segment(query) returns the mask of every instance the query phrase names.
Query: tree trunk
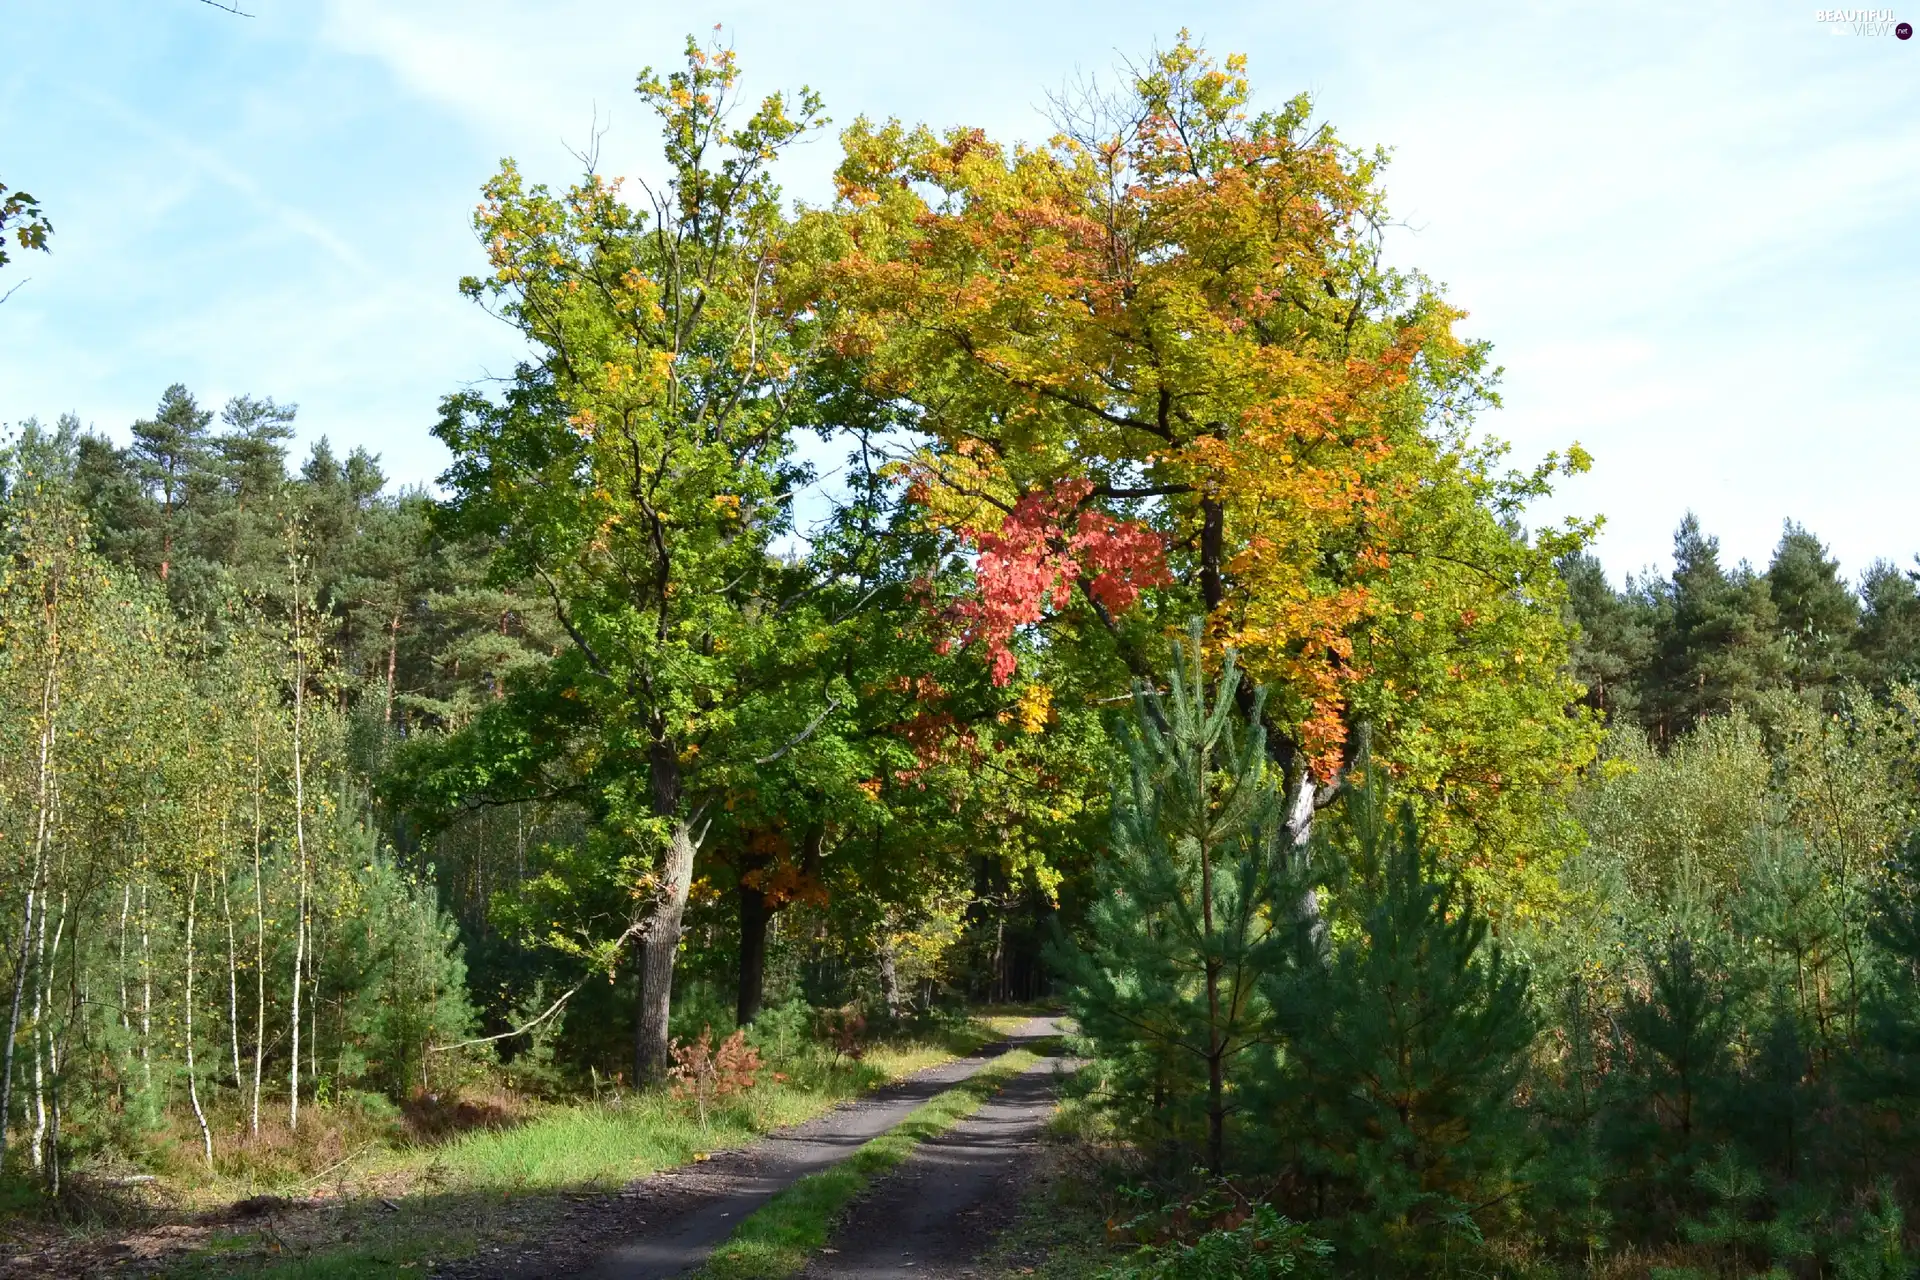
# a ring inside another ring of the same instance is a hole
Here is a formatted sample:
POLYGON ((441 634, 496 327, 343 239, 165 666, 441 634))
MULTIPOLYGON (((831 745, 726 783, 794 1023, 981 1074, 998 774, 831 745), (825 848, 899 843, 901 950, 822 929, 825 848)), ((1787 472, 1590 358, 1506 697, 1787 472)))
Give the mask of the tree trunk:
MULTIPOLYGON (((1226 1046, 1221 1024, 1219 981, 1221 966, 1214 953, 1213 871, 1212 851, 1207 834, 1203 830, 1198 841, 1201 870, 1201 912, 1205 955, 1205 986, 1208 1022, 1207 1064, 1208 1068, 1208 1171, 1217 1179, 1223 1172, 1224 1146, 1224 1098, 1223 1062, 1226 1046)), ((1209 761, 1203 746, 1196 770, 1199 777, 1207 777, 1209 761)))
POLYGON ((297 1131, 300 1087, 300 1030, 304 972, 307 960, 308 922, 308 869, 304 833, 304 775, 303 748, 305 671, 298 562, 290 556, 290 567, 295 596, 293 611, 294 631, 294 669, 292 743, 292 768, 294 784, 294 819, 297 871, 296 949, 293 961, 292 986, 289 1121, 289 1128, 297 1131))
POLYGON ((35 911, 39 874, 37 862, 25 896, 24 922, 20 948, 15 959, 15 977, 7 1035, 4 1051, 4 1065, 0 1067, 0 1157, 4 1157, 11 1114, 14 1051, 18 1033, 21 1004, 28 973, 28 964, 35 920, 35 911))
POLYGON ((400 613, 397 609, 390 620, 383 716, 383 724, 391 726, 394 697, 397 662, 397 632, 401 617, 400 613))
POLYGON ((119 930, 118 979, 119 989, 119 1019, 122 1030, 130 1032, 129 1001, 126 966, 127 962, 127 932, 131 905, 132 881, 128 880, 123 886, 123 902, 119 930))
POLYGON ((253 795, 253 882, 256 917, 255 959, 256 1005, 254 1025, 251 1103, 251 1133, 258 1136, 263 1069, 265 1020, 264 905, 262 854, 262 820, 261 803, 263 760, 256 721, 255 732, 255 773, 253 795))
POLYGON ((43 1167, 47 1122, 45 1086, 46 1061, 44 1020, 47 1007, 46 940, 48 912, 43 898, 37 930, 33 971, 34 993, 32 1015, 33 1105, 35 1121, 31 1151, 32 1163, 36 1170, 43 1167))
MULTIPOLYGON (((1313 823, 1319 790, 1304 760, 1296 764, 1286 801, 1286 836, 1288 848, 1295 868, 1304 870, 1310 861, 1313 823)), ((1317 889, 1310 887, 1304 891, 1299 908, 1301 918, 1309 923, 1310 936, 1316 948, 1324 953, 1327 941, 1325 921, 1321 914, 1317 889)))
POLYGON ((141 1012, 140 1051, 146 1106, 151 1107, 153 1101, 151 1059, 152 965, 149 912, 149 886, 143 878, 140 887, 140 903, 142 999, 141 1012))
POLYGON ((221 902, 227 937, 227 951, 229 986, 229 1031, 234 1087, 238 1091, 242 1086, 237 1004, 237 944, 235 927, 231 911, 229 875, 223 850, 221 902))
POLYGON ((635 1046, 636 1085, 650 1085, 664 1080, 670 1063, 669 1022, 674 971, 697 843, 688 820, 674 820, 658 895, 645 929, 642 951, 642 976, 635 1046))
POLYGON ((762 1006, 767 932, 771 916, 763 890, 746 884, 743 878, 737 888, 740 931, 739 973, 736 1016, 738 1026, 751 1026, 762 1006))
POLYGON ((42 684, 42 718, 38 755, 37 809, 32 870, 25 895, 23 929, 16 965, 3 1066, 0 1066, 0 1157, 4 1157, 11 1112, 14 1049, 19 1027, 20 1010, 36 918, 36 906, 44 917, 43 880, 51 831, 55 730, 58 701, 58 663, 57 594, 48 605, 49 639, 48 660, 42 684))
POLYGON ((890 928, 884 921, 877 951, 877 966, 881 994, 890 1021, 898 1021, 903 1014, 904 1002, 898 980, 895 949, 890 928))
POLYGON ((642 969, 635 1029, 635 1085, 640 1088, 664 1080, 670 1060, 669 1022, 674 970, 698 841, 693 829, 694 818, 681 815, 682 781, 678 749, 665 735, 663 726, 657 725, 649 751, 650 806, 654 815, 671 820, 670 834, 654 903, 642 932, 642 969))
POLYGON ((213 1171, 214 1164, 210 1130, 198 1093, 193 1024, 194 986, 196 969, 195 932, 197 913, 197 895, 200 873, 196 868, 191 877, 186 923, 184 1013, 185 1061, 190 1103, 202 1134, 205 1159, 209 1174, 213 1171))
MULTIPOLYGON (((59 1041, 49 1026, 45 1032, 45 1048, 47 1068, 46 1091, 47 1123, 44 1138, 44 1164, 48 1188, 57 1197, 60 1188, 61 1170, 59 1155, 60 1131, 60 1099, 59 1084, 63 1058, 59 1041)), ((50 1015, 53 1004, 53 977, 64 932, 68 907, 68 896, 63 891, 52 943, 47 956, 43 985, 44 1004, 50 1015)), ((70 1003, 67 1013, 67 1032, 71 1033, 74 1008, 70 1003)))

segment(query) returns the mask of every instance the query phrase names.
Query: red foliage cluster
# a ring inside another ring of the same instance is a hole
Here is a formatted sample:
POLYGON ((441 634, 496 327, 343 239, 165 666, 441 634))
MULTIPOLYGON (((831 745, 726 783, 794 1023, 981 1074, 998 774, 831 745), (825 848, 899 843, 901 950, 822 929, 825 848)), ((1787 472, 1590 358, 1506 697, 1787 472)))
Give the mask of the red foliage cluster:
POLYGON ((1047 608, 1065 609, 1076 583, 1084 581, 1091 599, 1115 614, 1132 606, 1144 588, 1171 584, 1162 537, 1137 522, 1117 520, 1100 512, 1077 509, 1093 490, 1092 481, 1077 479, 1054 483, 1050 491, 1035 491, 1022 497, 995 532, 966 528, 960 532, 978 551, 976 575, 979 597, 956 602, 952 613, 963 625, 962 642, 986 647, 994 684, 1009 684, 1018 662, 1008 645, 1017 627, 1040 621, 1047 608))

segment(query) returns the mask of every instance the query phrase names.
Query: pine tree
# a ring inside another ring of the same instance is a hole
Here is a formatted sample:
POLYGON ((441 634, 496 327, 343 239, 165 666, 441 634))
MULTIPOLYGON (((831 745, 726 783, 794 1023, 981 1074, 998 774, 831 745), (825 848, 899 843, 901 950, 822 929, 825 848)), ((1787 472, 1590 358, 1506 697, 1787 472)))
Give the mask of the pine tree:
POLYGON ((1856 1094, 1897 1112, 1908 1125, 1920 1118, 1920 833, 1914 834, 1892 859, 1874 896, 1870 935, 1881 956, 1861 1011, 1868 1051, 1855 1066, 1853 1083, 1856 1094))
POLYGON ((183 385, 175 383, 167 388, 153 417, 135 422, 131 429, 133 440, 128 453, 134 472, 158 505, 152 516, 152 529, 147 554, 160 581, 169 582, 173 572, 176 541, 180 538, 191 501, 208 487, 213 478, 209 465, 214 457, 208 430, 214 413, 202 409, 183 385))
POLYGON ((1904 571, 1886 560, 1876 560, 1863 575, 1860 591, 1863 608, 1855 643, 1862 677, 1881 691, 1898 682, 1910 682, 1920 677, 1920 586, 1916 586, 1916 572, 1904 571))
POLYGON ((1289 867, 1280 785, 1267 762, 1259 717, 1265 694, 1255 692, 1251 715, 1243 721, 1234 702, 1240 678, 1230 651, 1209 701, 1197 623, 1171 672, 1167 696, 1136 686, 1134 723, 1123 738, 1130 767, 1125 787, 1114 796, 1110 855, 1099 867, 1082 950, 1060 949, 1059 958, 1071 984, 1069 1003, 1114 1085, 1114 1097, 1134 1127, 1180 1144, 1203 1145, 1207 1167, 1217 1176, 1225 1169, 1227 1120, 1241 1108, 1248 1053, 1272 1034, 1260 982, 1285 964, 1295 947, 1305 884, 1289 867))
POLYGON ((1860 622, 1860 603, 1840 574, 1838 562, 1830 557, 1826 547, 1803 527, 1788 521, 1766 575, 1770 598, 1776 610, 1786 649, 1787 677, 1796 689, 1827 688, 1854 674, 1852 650, 1860 622))
POLYGON ((1785 652, 1767 582, 1743 564, 1730 573, 1720 565, 1718 540, 1702 533, 1697 519, 1689 512, 1674 534, 1675 569, 1670 583, 1657 595, 1660 605, 1645 722, 1658 741, 1669 742, 1707 716, 1747 706, 1784 677, 1785 652))
POLYGON ((1567 586, 1567 612, 1580 629, 1571 651, 1574 676, 1587 688, 1586 702, 1613 723, 1630 723, 1639 711, 1643 696, 1641 685, 1653 642, 1654 605, 1641 592, 1615 592, 1596 556, 1580 553, 1562 558, 1557 567, 1567 586))
POLYGON ((1344 861, 1351 870, 1351 929, 1343 931, 1326 965, 1304 962, 1267 982, 1286 1040, 1270 1089, 1276 1130, 1297 1144, 1301 1169, 1347 1217, 1336 1241, 1343 1257, 1371 1261, 1377 1273, 1397 1267, 1430 1268, 1481 1238, 1483 1211, 1507 1202, 1530 1155, 1524 1115, 1514 1101, 1535 1032, 1527 970, 1489 942, 1489 922, 1457 880, 1442 874, 1410 806, 1390 813, 1384 786, 1369 768, 1362 787, 1348 793, 1340 847, 1326 841, 1315 856, 1323 862, 1344 861))
POLYGON ((1677 930, 1647 959, 1648 981, 1645 996, 1629 989, 1617 1017, 1620 1033, 1605 1134, 1615 1168, 1633 1187, 1656 1194, 1655 1212, 1672 1213, 1677 1203, 1689 1200, 1692 1175, 1720 1132, 1721 1107, 1729 1095, 1731 1080, 1729 1048, 1735 1028, 1735 1013, 1724 979, 1685 931, 1677 930))

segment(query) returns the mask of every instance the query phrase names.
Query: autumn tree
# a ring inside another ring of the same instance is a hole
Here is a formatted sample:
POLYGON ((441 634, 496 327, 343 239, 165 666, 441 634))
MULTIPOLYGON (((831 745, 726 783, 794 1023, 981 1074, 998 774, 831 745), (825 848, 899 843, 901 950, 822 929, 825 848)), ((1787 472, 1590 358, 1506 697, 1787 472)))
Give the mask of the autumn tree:
POLYGON ((1467 433, 1473 411, 1490 396, 1484 350, 1455 335, 1458 313, 1422 278, 1384 265, 1380 156, 1359 153, 1312 119, 1305 97, 1255 115, 1242 59, 1219 64, 1185 39, 1134 71, 1124 92, 1059 102, 1060 133, 1045 147, 1007 147, 970 128, 946 132, 860 121, 845 133, 837 209, 807 224, 822 259, 816 293, 837 350, 864 363, 876 391, 907 404, 929 443, 904 470, 913 500, 974 562, 974 589, 943 605, 954 643, 977 648, 1001 683, 1015 677, 1014 635, 1044 631, 1050 655, 1077 650, 1096 697, 1159 671, 1169 624, 1200 612, 1213 643, 1236 646, 1250 676, 1269 687, 1268 746, 1290 781, 1289 822, 1300 841, 1370 713, 1394 717, 1375 737, 1382 761, 1397 770, 1411 745, 1438 736, 1407 792, 1417 796, 1463 784, 1492 804, 1585 754, 1589 731, 1563 711, 1571 700, 1553 559, 1582 544, 1584 524, 1528 538, 1518 516, 1558 469, 1585 466, 1578 450, 1534 472, 1510 473, 1467 433), (1503 697, 1483 700, 1476 680, 1501 680, 1503 697))

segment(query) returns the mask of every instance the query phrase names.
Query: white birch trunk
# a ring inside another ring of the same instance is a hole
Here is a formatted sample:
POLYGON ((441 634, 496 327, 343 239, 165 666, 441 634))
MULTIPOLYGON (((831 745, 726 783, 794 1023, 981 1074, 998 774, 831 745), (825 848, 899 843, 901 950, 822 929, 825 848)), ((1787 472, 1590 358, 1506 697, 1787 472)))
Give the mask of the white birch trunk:
POLYGON ((304 829, 304 782, 303 749, 305 673, 299 575, 297 561, 290 560, 295 596, 294 607, 294 710, 292 744, 292 761, 294 785, 294 819, 297 871, 296 943, 292 979, 289 1127, 297 1131, 300 1087, 300 1028, 308 933, 308 871, 304 829))
POLYGON ((119 1020, 123 1031, 130 1031, 129 1000, 126 970, 127 956, 127 932, 131 906, 132 884, 131 879, 123 885, 123 904, 120 918, 118 979, 119 989, 119 1020))
POLYGON ((237 1004, 237 954, 236 935, 230 902, 230 879, 225 857, 223 840, 221 895, 222 910, 226 929, 229 988, 229 1031, 234 1087, 239 1090, 242 1082, 237 1004))
POLYGON ((46 927, 48 915, 43 897, 35 943, 32 1022, 33 1080, 33 1099, 34 1125, 30 1159, 35 1170, 42 1169, 47 1129, 47 1117, 45 1097, 46 1071, 45 1049, 46 969, 46 927))
MULTIPOLYGON (((1286 798, 1286 836, 1294 868, 1304 870, 1310 862, 1313 825, 1319 789, 1309 768, 1303 764, 1298 766, 1286 798)), ((1326 925, 1321 913, 1318 889, 1310 887, 1304 892, 1299 908, 1302 919, 1309 921, 1310 935, 1317 949, 1325 950, 1326 942, 1326 925)))
POLYGON ((15 1047, 19 1031, 20 1013, 36 922, 36 909, 43 918, 45 908, 41 901, 51 826, 54 753, 58 699, 58 591, 48 603, 48 659, 42 685, 41 722, 38 749, 37 811, 31 872, 24 899, 22 935, 18 952, 5 1047, 0 1070, 0 1157, 4 1157, 11 1114, 15 1047))
POLYGON ((262 751, 256 722, 255 735, 253 806, 253 881, 256 918, 255 959, 256 1005, 254 1026, 251 1103, 251 1131, 256 1137, 259 1133, 265 1026, 264 901, 262 856, 262 751))
POLYGON ((194 1043, 194 988, 196 971, 195 937, 198 887, 201 873, 196 868, 191 877, 186 923, 185 958, 186 963, 184 1009, 185 1061, 191 1106, 202 1134, 205 1160, 209 1173, 213 1172, 214 1162, 210 1131, 198 1093, 194 1043))
POLYGON ((148 886, 143 878, 140 888, 140 916, 142 989, 140 1053, 143 1075, 143 1085, 150 1102, 153 1088, 150 1050, 151 1032, 152 980, 148 886))

